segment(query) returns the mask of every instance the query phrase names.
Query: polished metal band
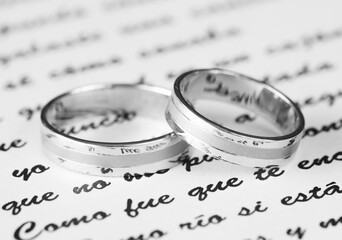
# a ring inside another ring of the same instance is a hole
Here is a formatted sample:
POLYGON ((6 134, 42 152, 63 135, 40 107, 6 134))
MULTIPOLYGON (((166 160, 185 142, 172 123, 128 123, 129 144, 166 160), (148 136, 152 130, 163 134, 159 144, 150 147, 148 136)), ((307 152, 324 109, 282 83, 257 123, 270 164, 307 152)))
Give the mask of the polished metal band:
POLYGON ((101 142, 82 139, 70 134, 66 134, 66 126, 80 121, 90 115, 103 116, 102 123, 104 125, 109 122, 110 116, 114 114, 117 117, 119 113, 126 114, 131 111, 137 112, 135 114, 151 118, 156 118, 161 121, 165 121, 164 114, 169 95, 169 91, 161 88, 145 85, 117 84, 105 84, 81 87, 61 95, 55 98, 45 105, 41 112, 42 130, 42 139, 43 145, 48 155, 58 163, 70 169, 89 174, 109 176, 119 176, 128 171, 137 172, 151 172, 162 169, 169 168, 177 164, 177 155, 182 153, 187 148, 187 144, 180 139, 171 131, 161 136, 145 140, 130 142, 101 142))
POLYGON ((264 166, 276 164, 280 164, 290 157, 297 149, 302 136, 304 125, 304 118, 298 107, 288 98, 277 90, 270 86, 254 79, 233 72, 220 69, 202 69, 187 72, 179 76, 174 83, 174 88, 166 112, 166 118, 169 124, 176 134, 193 146, 203 152, 214 156, 218 159, 222 159, 237 164, 252 166, 264 166), (268 120, 280 130, 281 136, 273 137, 259 136, 243 133, 223 126, 206 117, 196 110, 196 102, 203 99, 236 104, 254 112, 258 115, 262 116, 268 120))

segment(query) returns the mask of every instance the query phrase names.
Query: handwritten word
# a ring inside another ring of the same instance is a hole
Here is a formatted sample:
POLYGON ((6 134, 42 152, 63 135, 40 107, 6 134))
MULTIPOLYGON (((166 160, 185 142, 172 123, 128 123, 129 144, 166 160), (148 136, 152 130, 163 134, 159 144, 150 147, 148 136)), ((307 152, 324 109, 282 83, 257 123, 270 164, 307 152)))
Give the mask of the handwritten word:
POLYGON ((21 77, 16 81, 11 81, 5 84, 4 87, 6 89, 12 90, 32 84, 32 80, 27 76, 25 75, 21 77))
POLYGON ((333 122, 328 125, 324 125, 319 129, 312 127, 305 129, 304 133, 303 138, 309 136, 307 137, 312 137, 316 136, 321 133, 324 132, 336 131, 342 129, 342 119, 340 119, 338 120, 333 122))
POLYGON ((342 161, 342 152, 340 151, 338 152, 336 152, 329 160, 329 156, 325 155, 323 157, 314 159, 310 164, 310 161, 308 160, 304 160, 298 163, 298 167, 301 169, 309 169, 315 166, 319 166, 323 164, 329 164, 333 162, 334 161, 342 161))
POLYGON ((90 130, 95 130, 101 127, 109 127, 115 124, 130 121, 136 116, 136 112, 132 111, 128 111, 124 109, 112 109, 109 111, 107 111, 103 113, 102 112, 103 116, 97 121, 92 121, 88 123, 84 123, 78 126, 63 126, 58 130, 67 135, 74 134, 78 134, 78 133, 90 130))
POLYGON ((140 56, 144 58, 146 58, 157 55, 184 49, 185 48, 187 48, 192 47, 211 42, 216 40, 223 39, 229 37, 233 37, 238 36, 240 32, 241 31, 235 28, 230 28, 230 29, 223 31, 219 31, 211 29, 208 29, 205 33, 200 36, 192 37, 194 38, 179 41, 171 43, 171 44, 156 47, 149 50, 144 50, 140 52, 140 56))
POLYGON ((284 52, 291 51, 301 48, 310 48, 320 43, 324 43, 328 41, 334 40, 342 37, 342 30, 341 28, 337 28, 329 31, 321 32, 317 32, 311 35, 307 36, 301 38, 296 40, 292 40, 279 44, 276 46, 272 46, 267 48, 267 50, 266 50, 268 54, 276 54, 284 52))
POLYGON ((40 204, 44 201, 52 201, 58 198, 59 195, 53 195, 56 194, 52 192, 48 192, 42 195, 41 199, 39 199, 37 195, 33 196, 30 201, 28 198, 26 198, 22 199, 20 204, 17 203, 19 202, 13 201, 9 202, 3 205, 2 208, 4 210, 8 211, 12 211, 12 215, 16 215, 20 213, 21 211, 21 207, 26 206, 28 207, 29 206, 33 204, 40 204))
POLYGON ((235 177, 228 179, 224 186, 222 181, 219 181, 214 187, 214 184, 211 184, 207 185, 205 189, 202 187, 196 187, 192 189, 188 192, 188 195, 194 197, 198 196, 198 200, 201 201, 205 200, 207 197, 209 192, 223 191, 229 187, 236 187, 240 186, 243 182, 243 180, 238 181, 240 180, 239 179, 235 177))
POLYGON ((21 172, 18 170, 14 170, 12 174, 13 177, 19 177, 17 178, 23 177, 24 182, 25 181, 29 180, 30 177, 32 173, 39 174, 40 174, 50 169, 50 167, 46 167, 42 165, 39 164, 34 166, 29 170, 28 168, 24 168, 21 172))
POLYGON ((327 102, 328 106, 331 106, 335 104, 336 100, 341 99, 342 99, 342 90, 338 90, 337 92, 333 93, 324 93, 318 97, 309 97, 305 99, 300 102, 297 101, 296 104, 301 108, 303 108, 307 106, 313 106, 318 105, 318 104, 323 102, 327 102))
POLYGON ((335 183, 337 182, 332 182, 328 184, 327 184, 325 189, 321 192, 322 189, 316 186, 313 189, 309 190, 308 194, 305 194, 301 192, 300 191, 294 200, 292 196, 287 196, 280 200, 283 205, 292 205, 298 202, 306 202, 312 199, 320 199, 324 197, 326 196, 324 195, 333 195, 336 193, 340 194, 342 193, 342 189, 335 183))
POLYGON ((130 182, 134 179, 138 180, 142 178, 143 177, 148 177, 148 178, 156 174, 163 174, 169 171, 171 169, 163 169, 159 170, 153 173, 146 173, 140 174, 136 173, 132 174, 128 172, 124 174, 124 179, 129 182, 130 182))
POLYGON ((137 237, 130 237, 126 240, 145 240, 154 239, 158 239, 166 235, 167 235, 167 233, 160 230, 155 230, 153 231, 147 236, 146 237, 142 234, 141 234, 137 237))
POLYGON ((11 53, 5 54, 0 54, 0 64, 7 65, 19 59, 25 59, 46 53, 63 50, 91 42, 97 42, 100 38, 100 34, 96 33, 90 33, 86 34, 82 33, 77 35, 78 36, 61 41, 57 42, 57 41, 46 44, 39 44, 32 42, 26 47, 22 49, 16 50, 11 53))
POLYGON ((204 162, 210 162, 216 159, 213 157, 208 157, 210 156, 206 154, 201 157, 202 158, 196 157, 190 157, 190 155, 186 154, 181 154, 177 160, 177 161, 181 162, 182 166, 186 165, 185 166, 186 171, 190 172, 193 166, 199 165, 203 163, 204 162))
POLYGON ((125 211, 129 217, 134 217, 138 216, 139 212, 139 209, 144 210, 142 209, 146 209, 149 207, 154 208, 158 206, 160 204, 168 204, 172 202, 176 198, 171 198, 171 200, 169 195, 163 195, 157 200, 156 204, 154 201, 155 201, 152 197, 146 204, 143 200, 138 203, 136 208, 132 208, 133 200, 129 198, 127 201, 127 205, 125 211))
POLYGON ((303 238, 306 231, 303 229, 300 228, 302 227, 298 227, 294 230, 290 229, 287 230, 287 235, 292 236, 293 236, 297 235, 298 237, 298 239, 302 239, 303 238))
POLYGON ((269 75, 262 78, 262 81, 269 84, 280 83, 278 82, 288 81, 296 79, 303 77, 309 76, 330 70, 334 69, 334 65, 330 63, 326 62, 318 64, 315 66, 310 66, 309 64, 305 64, 301 66, 297 69, 295 70, 291 73, 283 73, 279 74, 276 76, 269 76, 269 75))
POLYGON ((270 165, 264 168, 259 168, 252 174, 256 176, 256 179, 263 181, 268 179, 270 177, 278 177, 284 174, 285 170, 280 170, 280 168, 276 166, 272 165, 270 165))
POLYGON ((19 226, 14 233, 14 238, 17 240, 31 240, 36 238, 42 234, 44 232, 46 232, 51 233, 63 228, 68 228, 70 227, 79 225, 81 223, 87 224, 93 221, 94 220, 103 220, 110 216, 111 214, 106 213, 102 211, 99 211, 95 213, 90 217, 89 217, 85 215, 80 218, 73 218, 70 220, 63 221, 61 224, 51 223, 48 224, 40 230, 36 230, 36 222, 32 221, 28 221, 19 226))
POLYGON ((268 0, 234 0, 230 1, 221 1, 211 2, 211 3, 206 5, 206 6, 195 9, 194 9, 192 13, 193 17, 203 17, 209 15, 217 14, 244 8, 251 6, 249 5, 259 4, 263 2, 270 1, 268 0))
POLYGON ((37 105, 36 107, 32 108, 26 108, 28 107, 23 108, 19 111, 19 115, 25 117, 27 121, 31 120, 34 114, 40 112, 42 108, 41 105, 37 105))
POLYGON ((23 140, 19 139, 15 139, 17 140, 14 140, 10 143, 8 144, 4 143, 0 143, 0 153, 1 151, 5 152, 9 151, 12 148, 21 148, 27 144, 27 142, 23 142, 23 140))
POLYGON ((40 27, 46 25, 61 22, 66 20, 79 18, 84 16, 85 14, 84 10, 82 9, 71 9, 69 10, 60 10, 56 12, 51 15, 45 16, 39 16, 35 18, 16 23, 8 24, 4 24, 0 25, 0 36, 3 35, 7 35, 6 36, 14 32, 19 31, 29 30, 40 27))
POLYGON ((332 218, 325 222, 323 221, 319 223, 320 227, 325 228, 329 228, 327 227, 333 226, 334 227, 338 225, 336 224, 340 224, 338 223, 342 224, 342 216, 337 219, 332 218))
POLYGON ((242 207, 239 213, 237 214, 240 216, 249 216, 255 213, 256 212, 264 212, 269 208, 267 207, 266 207, 262 209, 261 206, 261 201, 257 201, 256 206, 255 206, 253 211, 252 211, 249 209, 245 207, 242 207))
POLYGON ((144 20, 146 21, 139 22, 135 24, 128 25, 121 28, 121 32, 125 34, 130 34, 134 33, 141 32, 152 29, 159 28, 164 26, 169 25, 173 22, 173 20, 171 16, 164 16, 154 19, 144 20))
POLYGON ((119 57, 114 57, 104 60, 93 61, 82 65, 76 66, 69 65, 62 68, 61 70, 57 70, 50 72, 50 78, 54 79, 59 78, 67 77, 71 75, 74 75, 99 69, 112 66, 113 65, 120 64, 123 60, 119 57))
POLYGON ((99 190, 103 189, 107 187, 111 184, 110 182, 106 182, 102 180, 97 180, 99 181, 95 181, 90 187, 88 184, 85 184, 80 187, 75 187, 74 186, 73 191, 75 194, 79 194, 83 191, 84 192, 89 192, 93 190, 93 189, 97 189, 99 190))
POLYGON ((231 58, 218 61, 214 62, 213 65, 220 68, 229 66, 240 63, 245 62, 250 60, 250 56, 246 54, 241 54, 236 56, 235 56, 231 58))
POLYGON ((189 230, 193 230, 199 227, 206 227, 211 224, 218 224, 227 219, 225 218, 227 217, 222 217, 218 215, 215 214, 204 220, 204 218, 203 220, 204 215, 200 215, 196 217, 195 218, 195 223, 188 222, 179 224, 179 227, 182 229, 186 228, 189 230))

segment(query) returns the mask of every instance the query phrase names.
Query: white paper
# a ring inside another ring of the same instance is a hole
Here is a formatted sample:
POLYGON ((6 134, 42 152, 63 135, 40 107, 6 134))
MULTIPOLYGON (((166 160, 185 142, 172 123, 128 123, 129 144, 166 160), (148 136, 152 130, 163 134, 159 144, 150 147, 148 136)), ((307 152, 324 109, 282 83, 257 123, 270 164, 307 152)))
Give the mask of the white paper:
POLYGON ((274 0, 186 1, 136 0, 76 1, 0 0, 0 235, 1 239, 92 239, 237 239, 241 240, 282 239, 340 239, 342 234, 342 166, 340 162, 342 158, 342 29, 341 2, 337 0, 274 0), (267 169, 260 176, 261 170, 237 166, 215 160, 196 165, 203 160, 203 154, 191 155, 191 161, 161 173, 130 179, 89 176, 67 170, 50 161, 43 153, 40 140, 40 109, 50 99, 75 87, 93 83, 135 83, 140 81, 171 89, 174 79, 187 69, 219 67, 236 71, 270 83, 300 104, 306 121, 306 132, 294 159, 282 169, 267 169), (138 216, 132 217, 126 212, 128 199, 132 200, 134 209, 141 200, 146 204, 151 198, 155 203, 164 195, 167 203, 139 210, 138 216), (206 188, 209 184, 225 183, 233 178, 241 185, 207 193, 199 201, 198 187, 206 188), (87 192, 77 189, 86 184, 93 185, 99 187, 87 192), (99 68, 90 68, 89 64, 100 64, 99 68), (299 194, 299 201, 291 205, 299 194), (110 64, 115 58, 120 63, 110 64), (49 200, 41 200, 44 194, 49 200))

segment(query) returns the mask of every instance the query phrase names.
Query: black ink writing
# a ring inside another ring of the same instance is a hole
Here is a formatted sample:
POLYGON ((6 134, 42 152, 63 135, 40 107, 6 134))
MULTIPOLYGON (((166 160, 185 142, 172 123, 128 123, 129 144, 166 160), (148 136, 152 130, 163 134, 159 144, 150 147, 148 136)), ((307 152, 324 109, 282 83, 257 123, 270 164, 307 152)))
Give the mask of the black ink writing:
POLYGON ((0 54, 0 64, 7 65, 17 60, 21 59, 25 59, 46 53, 52 52, 54 51, 58 51, 74 47, 84 44, 98 41, 100 38, 100 34, 96 33, 90 33, 86 34, 82 33, 75 37, 66 39, 62 41, 57 42, 51 42, 47 44, 40 44, 32 42, 26 48, 16 50, 10 53, 4 54, 5 53, 0 54))
POLYGON ((54 79, 66 77, 71 76, 90 71, 97 70, 103 68, 108 67, 119 64, 123 61, 120 57, 113 57, 108 59, 95 61, 77 66, 69 65, 66 66, 59 70, 55 70, 51 72, 50 73, 50 78, 54 79))
POLYGON ((225 218, 227 217, 222 217, 216 214, 204 219, 203 220, 204 215, 200 215, 196 217, 195 218, 195 223, 188 222, 179 224, 179 227, 182 229, 193 230, 199 227, 206 227, 211 224, 218 224, 227 219, 225 218))
POLYGON ((338 90, 337 92, 333 93, 324 93, 318 97, 308 97, 301 101, 299 102, 298 100, 296 103, 301 109, 308 106, 314 106, 319 104, 323 102, 325 102, 329 105, 327 106, 333 106, 338 99, 342 99, 342 90, 338 90))
POLYGON ((144 50, 140 52, 140 56, 144 58, 146 58, 175 51, 180 50, 187 48, 196 46, 207 43, 212 42, 215 40, 217 40, 229 37, 234 37, 239 35, 240 32, 241 31, 235 28, 230 28, 230 29, 223 31, 218 31, 211 29, 209 29, 203 34, 201 36, 193 37, 190 39, 174 42, 170 44, 158 46, 148 50, 144 50))
POLYGON ((327 221, 321 221, 319 225, 321 226, 319 227, 326 228, 327 228, 331 226, 335 227, 336 226, 339 224, 342 224, 342 216, 337 219, 332 218, 327 221))
POLYGON ((255 205, 254 210, 251 210, 245 207, 242 207, 239 213, 237 214, 240 216, 249 216, 255 213, 256 212, 264 212, 269 208, 267 207, 262 208, 261 203, 261 201, 257 201, 256 206, 255 205))
POLYGON ((334 131, 338 131, 338 130, 342 129, 342 119, 337 120, 327 125, 324 125, 319 128, 312 127, 306 128, 304 132, 303 138, 306 137, 314 137, 321 133, 326 132, 334 131))
POLYGON ((173 22, 173 20, 171 16, 164 16, 154 19, 150 19, 140 22, 133 24, 127 25, 121 28, 121 32, 124 34, 129 34, 138 33, 152 29, 158 28, 169 25, 173 22))
POLYGON ((214 187, 214 184, 210 184, 205 187, 206 188, 200 187, 196 187, 192 189, 188 192, 188 195, 194 197, 198 197, 198 200, 201 201, 205 200, 207 197, 209 192, 223 191, 229 187, 236 187, 240 186, 243 182, 243 180, 239 180, 238 178, 234 177, 229 179, 224 183, 221 181, 219 181, 214 187))
POLYGON ((250 60, 250 56, 246 54, 240 54, 228 59, 224 59, 214 62, 212 65, 215 67, 221 68, 234 65, 239 63, 246 62, 250 60))
POLYGON ((148 178, 156 174, 162 174, 166 173, 171 169, 160 169, 153 173, 142 173, 144 174, 135 173, 133 174, 128 172, 124 174, 124 179, 129 182, 130 182, 134 179, 138 180, 142 178, 142 177, 146 177, 148 178))
POLYGON ((214 160, 215 160, 215 158, 208 155, 207 154, 200 157, 192 157, 185 152, 185 154, 181 154, 178 158, 177 161, 181 162, 182 165, 185 166, 186 171, 190 172, 193 166, 196 166, 201 164, 204 162, 210 162, 214 160))
POLYGON ((327 184, 325 189, 323 190, 319 187, 316 186, 309 190, 307 194, 300 192, 298 193, 296 197, 288 196, 285 197, 281 199, 281 203, 284 205, 292 205, 298 202, 306 202, 311 200, 312 199, 320 199, 326 196, 327 195, 341 194, 342 193, 342 189, 335 183, 337 182, 330 182, 332 183, 327 184))
POLYGON ((329 157, 330 156, 324 155, 323 157, 315 159, 310 162, 309 160, 304 160, 298 163, 298 167, 301 169, 305 169, 306 170, 311 168, 315 166, 319 166, 323 164, 329 164, 333 162, 334 161, 342 161, 342 152, 340 151, 338 152, 336 152, 333 156, 329 157))
POLYGON ((111 184, 110 182, 106 182, 102 180, 97 180, 89 186, 88 184, 85 184, 80 187, 75 187, 73 188, 73 192, 76 194, 80 194, 82 192, 89 192, 93 190, 93 189, 97 189, 99 190, 103 189, 107 187, 111 184))
POLYGON ((41 105, 37 105, 36 107, 32 108, 26 108, 28 107, 23 108, 19 111, 19 115, 25 117, 27 121, 31 120, 35 113, 36 113, 40 112, 42 108, 41 105))
POLYGON ((257 168, 253 175, 257 176, 255 178, 262 181, 266 180, 270 177, 278 177, 284 174, 285 172, 285 170, 281 170, 279 167, 272 165, 270 165, 264 168, 257 168))
POLYGON ((316 45, 320 43, 324 43, 328 41, 334 40, 342 37, 342 30, 341 28, 337 28, 329 31, 324 31, 317 32, 307 36, 304 36, 296 40, 292 40, 284 42, 275 46, 268 47, 266 51, 269 54, 278 54, 283 52, 287 52, 302 48, 311 48, 316 45))
POLYGON ((94 220, 103 220, 110 216, 111 214, 106 213, 102 211, 99 211, 95 213, 90 217, 89 217, 85 215, 79 218, 73 218, 70 220, 63 221, 61 224, 51 223, 48 224, 44 227, 38 230, 36 228, 36 222, 32 221, 28 221, 19 226, 14 233, 14 238, 17 240, 32 240, 36 238, 42 234, 44 232, 51 233, 63 228, 68 228, 74 226, 76 226, 82 223, 85 224, 92 222, 94 220))
POLYGON ((146 202, 142 201, 138 202, 137 207, 135 208, 132 207, 133 204, 133 200, 129 198, 128 200, 127 198, 127 205, 125 210, 124 210, 127 214, 128 216, 133 218, 139 215, 139 210, 141 210, 149 208, 154 208, 158 206, 160 204, 168 204, 174 201, 175 198, 170 198, 170 196, 168 195, 162 195, 157 201, 157 202, 152 198, 145 203, 146 202))
POLYGON ((21 148, 27 144, 27 142, 22 141, 24 140, 18 139, 13 140, 11 143, 8 144, 4 143, 0 143, 0 153, 1 151, 6 152, 13 148, 21 148))
POLYGON ((27 207, 33 204, 37 205, 42 203, 44 201, 52 201, 58 198, 59 195, 54 195, 56 194, 52 192, 48 192, 44 194, 40 198, 36 195, 31 198, 30 200, 27 198, 22 199, 20 203, 20 204, 16 201, 12 201, 7 203, 2 206, 2 209, 6 211, 12 211, 12 214, 15 215, 19 214, 21 211, 23 206, 25 206, 27 207))
POLYGON ((297 227, 295 230, 289 229, 288 229, 286 233, 288 234, 286 235, 293 236, 297 236, 299 240, 300 239, 302 239, 303 238, 306 231, 307 230, 302 229, 301 227, 297 227))
POLYGON ((50 167, 46 167, 40 164, 34 166, 29 170, 28 168, 24 168, 22 171, 18 170, 14 170, 12 173, 13 178, 14 177, 19 177, 17 178, 23 177, 24 182, 25 181, 29 180, 30 177, 32 173, 39 174, 40 174, 50 169, 50 167))
POLYGON ((288 81, 297 79, 301 77, 310 76, 321 72, 325 72, 334 69, 334 65, 330 63, 326 62, 322 63, 321 63, 314 66, 310 66, 309 64, 305 64, 301 66, 297 69, 290 73, 282 73, 275 76, 265 76, 262 81, 269 84, 273 84, 285 81, 288 81))
POLYGON ((71 19, 76 19, 84 16, 86 14, 85 13, 84 9, 74 8, 76 9, 63 10, 59 10, 56 12, 50 15, 43 16, 39 16, 31 19, 25 20, 21 22, 5 24, 0 25, 0 36, 7 36, 15 32, 19 31, 30 30, 46 25, 60 22, 71 19))
POLYGON ((19 78, 19 79, 15 81, 11 81, 7 82, 4 86, 5 89, 11 90, 18 89, 20 87, 22 87, 32 84, 32 80, 27 76, 25 75, 20 77, 19 78))

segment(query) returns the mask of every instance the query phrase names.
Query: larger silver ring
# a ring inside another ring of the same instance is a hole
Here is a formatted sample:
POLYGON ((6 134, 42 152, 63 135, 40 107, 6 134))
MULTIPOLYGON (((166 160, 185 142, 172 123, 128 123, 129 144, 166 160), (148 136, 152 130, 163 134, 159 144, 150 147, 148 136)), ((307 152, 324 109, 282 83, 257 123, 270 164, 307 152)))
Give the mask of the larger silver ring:
POLYGON ((187 148, 187 144, 176 136, 171 130, 164 135, 145 140, 129 142, 103 142, 86 140, 66 133, 64 126, 68 123, 77 121, 88 114, 94 114, 104 118, 101 120, 104 125, 108 125, 114 121, 120 121, 124 114, 130 114, 131 112, 152 118, 157 118, 164 122, 164 112, 170 95, 169 91, 161 88, 146 85, 114 84, 104 84, 102 85, 93 85, 78 88, 58 96, 45 105, 41 112, 42 132, 42 142, 47 154, 58 163, 70 169, 89 174, 111 176, 119 176, 128 171, 141 172, 152 172, 158 170, 173 167, 176 163, 177 155, 181 153, 187 148))
POLYGON ((205 153, 213 155, 218 159, 222 159, 237 164, 257 167, 261 167, 274 164, 281 164, 295 152, 301 139, 304 127, 304 118, 300 110, 290 99, 280 92, 272 87, 261 82, 237 73, 220 69, 202 69, 187 72, 181 75, 176 79, 169 103, 166 112, 166 117, 169 124, 176 134, 186 141, 191 145, 205 153), (237 104, 256 113, 264 117, 270 121, 282 132, 281 136, 271 137, 257 136, 244 133, 223 126, 206 117, 194 108, 196 101, 201 99, 206 99, 237 104))

